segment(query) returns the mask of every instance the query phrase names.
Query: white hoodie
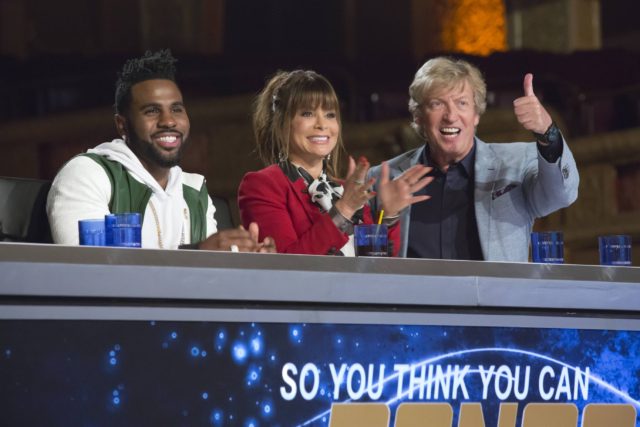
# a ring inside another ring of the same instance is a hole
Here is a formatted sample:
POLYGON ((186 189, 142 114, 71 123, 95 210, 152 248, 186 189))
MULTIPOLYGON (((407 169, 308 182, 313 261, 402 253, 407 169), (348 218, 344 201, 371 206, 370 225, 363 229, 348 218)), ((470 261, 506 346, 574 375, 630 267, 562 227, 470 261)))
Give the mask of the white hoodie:
MULTIPOLYGON (((178 165, 170 169, 167 186, 164 190, 144 167, 122 139, 117 139, 103 143, 88 151, 105 157, 123 165, 134 179, 148 186, 152 191, 152 195, 146 208, 142 228, 142 248, 165 248, 176 249, 180 244, 191 243, 189 210, 183 197, 182 185, 186 184, 199 190, 205 178, 200 175, 184 173, 178 165)), ((75 245, 79 244, 78 229, 78 221, 84 219, 102 218, 110 212, 108 206, 112 191, 110 181, 102 166, 87 156, 77 156, 69 161, 59 172, 53 182, 47 201, 47 210, 54 243, 75 245)), ((216 223, 213 215, 215 210, 210 198, 207 214, 207 237, 217 231, 216 223)))

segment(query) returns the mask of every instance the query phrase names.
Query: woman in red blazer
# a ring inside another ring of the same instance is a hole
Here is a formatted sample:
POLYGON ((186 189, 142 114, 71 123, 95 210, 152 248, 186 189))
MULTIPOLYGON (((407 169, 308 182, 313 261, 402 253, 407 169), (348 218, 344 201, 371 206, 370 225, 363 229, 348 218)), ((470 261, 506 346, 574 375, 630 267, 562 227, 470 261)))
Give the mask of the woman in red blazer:
MULTIPOLYGON (((253 120, 258 154, 268 167, 259 171, 247 173, 240 184, 238 200, 242 221, 245 226, 255 221, 259 226, 260 239, 271 235, 275 240, 278 252, 302 254, 333 254, 354 256, 353 226, 362 223, 369 224, 374 223, 368 200, 376 195, 370 191, 375 179, 365 180, 370 163, 362 157, 356 162, 350 157, 347 177, 343 180, 336 180, 340 154, 343 150, 339 104, 336 93, 327 79, 312 71, 297 70, 290 72, 278 72, 268 83, 256 99, 253 120)), ((382 222, 389 226, 389 236, 395 255, 400 247, 398 219, 401 210, 413 203, 426 200, 429 196, 412 196, 415 192, 427 185, 432 179, 424 176, 430 169, 417 164, 396 180, 389 181, 388 168, 384 164, 380 180, 378 194, 384 214, 382 222)))

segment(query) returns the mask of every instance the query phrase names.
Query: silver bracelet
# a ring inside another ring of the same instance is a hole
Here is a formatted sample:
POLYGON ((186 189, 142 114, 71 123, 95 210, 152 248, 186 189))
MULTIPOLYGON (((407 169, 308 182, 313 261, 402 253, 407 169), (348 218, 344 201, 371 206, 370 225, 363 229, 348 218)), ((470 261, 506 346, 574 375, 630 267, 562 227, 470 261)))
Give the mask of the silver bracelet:
POLYGON ((383 216, 382 221, 382 223, 388 226, 392 226, 396 224, 400 220, 401 214, 398 214, 394 216, 383 216))
POLYGON ((333 222, 340 231, 344 233, 349 235, 353 234, 353 229, 354 225, 352 221, 341 214, 334 204, 331 208, 328 213, 330 216, 333 222))

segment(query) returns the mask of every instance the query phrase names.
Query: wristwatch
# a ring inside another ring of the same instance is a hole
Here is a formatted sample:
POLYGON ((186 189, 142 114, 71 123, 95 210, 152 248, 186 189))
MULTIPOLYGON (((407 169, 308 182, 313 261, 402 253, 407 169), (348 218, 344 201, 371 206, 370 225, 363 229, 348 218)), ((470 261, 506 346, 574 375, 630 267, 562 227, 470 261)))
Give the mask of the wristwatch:
POLYGON ((559 129, 555 123, 556 122, 552 122, 552 123, 549 127, 544 134, 533 132, 533 134, 538 142, 542 143, 542 144, 546 145, 557 142, 560 138, 560 133, 559 129))

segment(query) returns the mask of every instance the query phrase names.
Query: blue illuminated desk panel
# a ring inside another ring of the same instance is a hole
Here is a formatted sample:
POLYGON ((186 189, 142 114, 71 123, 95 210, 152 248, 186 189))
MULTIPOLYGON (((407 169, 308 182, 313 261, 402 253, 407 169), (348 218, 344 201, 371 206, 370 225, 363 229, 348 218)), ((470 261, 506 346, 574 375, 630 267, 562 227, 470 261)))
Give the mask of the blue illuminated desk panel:
POLYGON ((640 405, 640 268, 279 255, 75 247, 0 243, 0 426, 138 426, 143 425, 192 426, 442 426, 635 426, 640 405))

